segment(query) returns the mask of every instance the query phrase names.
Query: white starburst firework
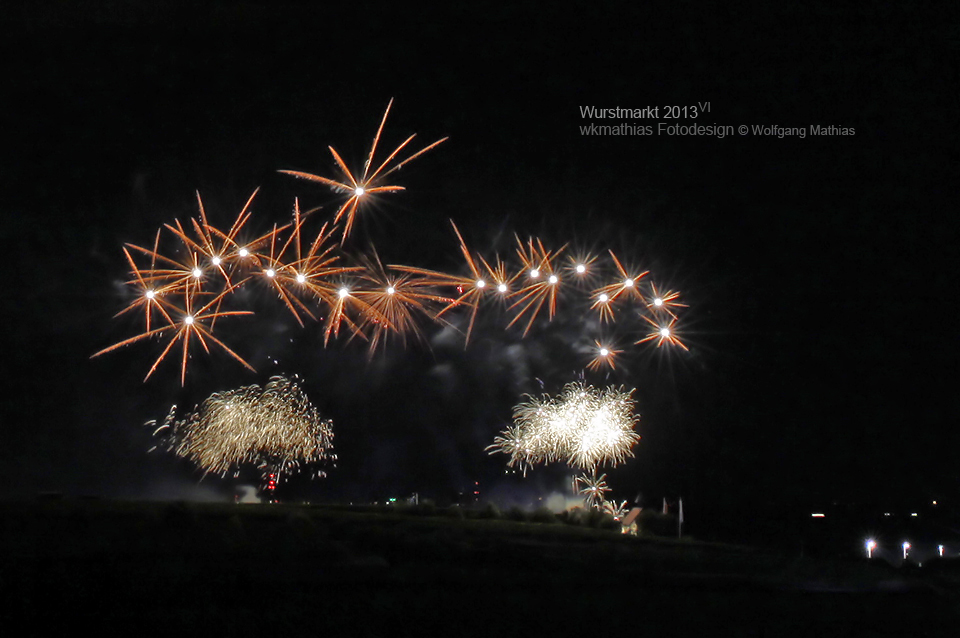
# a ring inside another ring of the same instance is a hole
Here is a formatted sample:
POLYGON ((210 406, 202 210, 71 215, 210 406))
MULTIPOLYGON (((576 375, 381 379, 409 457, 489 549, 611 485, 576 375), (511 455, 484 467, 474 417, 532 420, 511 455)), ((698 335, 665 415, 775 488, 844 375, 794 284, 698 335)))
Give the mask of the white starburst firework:
POLYGON ((631 449, 640 438, 634 429, 639 417, 634 413, 635 401, 632 397, 633 390, 626 392, 620 386, 599 390, 580 381, 566 385, 558 396, 531 397, 514 408, 514 424, 499 435, 487 449, 490 453, 502 453, 510 455, 509 466, 520 466, 524 471, 538 464, 564 460, 571 467, 594 470, 601 465, 615 466, 634 454, 631 449))

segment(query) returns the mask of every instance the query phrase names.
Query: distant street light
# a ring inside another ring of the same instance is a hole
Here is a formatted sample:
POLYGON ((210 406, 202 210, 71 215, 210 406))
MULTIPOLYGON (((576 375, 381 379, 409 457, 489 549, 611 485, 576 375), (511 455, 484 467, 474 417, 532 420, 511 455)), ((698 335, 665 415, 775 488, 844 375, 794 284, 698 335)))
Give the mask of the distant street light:
POLYGON ((877 547, 876 541, 872 539, 868 539, 865 543, 866 550, 868 559, 872 558, 872 554, 873 550, 877 547))
POLYGON ((904 541, 902 545, 903 553, 903 559, 906 560, 908 552, 908 551, 911 547, 911 545, 908 541, 904 541))
POLYGON ((938 552, 940 557, 943 557, 944 553, 944 546, 942 545, 938 545, 938 552))

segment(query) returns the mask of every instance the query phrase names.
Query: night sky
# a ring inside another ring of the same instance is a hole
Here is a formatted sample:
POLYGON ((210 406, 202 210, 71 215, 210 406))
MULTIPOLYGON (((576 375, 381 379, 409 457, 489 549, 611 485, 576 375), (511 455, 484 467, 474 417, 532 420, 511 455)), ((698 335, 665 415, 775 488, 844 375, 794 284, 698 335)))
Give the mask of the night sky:
POLYGON ((865 13, 774 8, 705 14, 698 3, 672 3, 675 12, 589 3, 566 15, 538 12, 533 3, 425 14, 403 6, 315 8, 311 3, 249 3, 198 9, 191 3, 62 3, 3 15, 4 173, 2 232, 8 260, 4 294, 2 494, 26 496, 50 490, 76 495, 179 498, 206 493, 229 495, 233 482, 205 478, 184 462, 154 452, 145 420, 162 418, 171 404, 192 406, 214 391, 265 381, 272 373, 299 374, 312 401, 335 421, 339 464, 324 481, 297 488, 313 498, 371 499, 414 492, 442 499, 478 480, 486 491, 563 489, 565 472, 537 469, 526 481, 500 477, 505 459, 484 453, 524 392, 555 391, 582 373, 580 318, 566 314, 521 336, 493 318, 482 320, 468 348, 450 331, 428 328, 429 346, 392 347, 368 362, 363 344, 340 341, 324 349, 317 324, 302 330, 282 310, 224 324, 220 336, 256 364, 254 375, 223 355, 195 356, 185 388, 172 360, 143 384, 158 344, 139 344, 91 361, 89 355, 138 331, 135 319, 111 319, 125 304, 123 243, 149 244, 158 226, 194 215, 198 189, 213 222, 228 226, 256 186, 255 222, 263 232, 289 217, 294 196, 332 212, 337 201, 326 189, 276 173, 283 168, 335 175, 328 144, 359 166, 389 99, 395 100, 384 134, 387 146, 415 132, 419 143, 451 138, 395 175, 407 191, 386 196, 358 224, 358 245, 373 243, 385 261, 456 271, 463 265, 450 218, 477 251, 508 253, 514 234, 624 255, 683 292, 686 351, 642 348, 609 377, 587 373, 590 382, 635 387, 641 419, 636 457, 609 474, 617 498, 683 496, 689 512, 785 511, 829 503, 959 499, 957 372, 958 40, 943 16, 906 7, 865 13), (589 123, 803 126, 806 138, 766 136, 581 135, 589 123), (660 108, 660 118, 604 120, 581 117, 583 107, 660 108), (664 106, 711 105, 697 120, 667 121, 664 106), (810 136, 810 125, 852 128, 853 136, 810 136))

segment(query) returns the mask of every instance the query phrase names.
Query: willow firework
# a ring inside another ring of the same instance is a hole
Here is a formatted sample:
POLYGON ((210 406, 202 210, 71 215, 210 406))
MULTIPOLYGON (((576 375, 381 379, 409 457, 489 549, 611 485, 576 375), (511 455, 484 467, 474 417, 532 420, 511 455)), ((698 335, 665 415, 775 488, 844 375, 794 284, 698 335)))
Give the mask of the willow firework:
MULTIPOLYGON (((329 419, 323 419, 297 383, 281 376, 273 376, 264 387, 252 385, 213 394, 201 403, 199 407, 182 418, 176 418, 177 407, 173 406, 164 422, 154 433, 165 438, 169 450, 191 461, 206 473, 225 474, 251 464, 261 470, 265 480, 271 473, 280 476, 297 472, 303 464, 317 465, 323 462, 333 462, 337 459, 333 452, 333 422, 329 419)), ((321 470, 317 470, 318 477, 326 474, 321 470)))

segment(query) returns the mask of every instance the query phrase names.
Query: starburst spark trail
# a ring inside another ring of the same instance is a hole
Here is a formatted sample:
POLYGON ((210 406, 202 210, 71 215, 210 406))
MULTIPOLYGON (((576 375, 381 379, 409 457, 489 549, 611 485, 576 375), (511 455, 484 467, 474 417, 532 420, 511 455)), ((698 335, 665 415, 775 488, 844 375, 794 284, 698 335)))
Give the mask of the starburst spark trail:
MULTIPOLYGON (((200 194, 196 193, 197 215, 162 226, 150 247, 127 243, 122 250, 131 271, 126 283, 133 293, 117 315, 142 315, 141 333, 96 352, 95 357, 133 343, 161 338, 161 351, 145 377, 149 378, 177 344, 182 345, 180 379, 184 385, 192 344, 199 342, 205 353, 214 345, 248 368, 253 368, 216 336, 221 317, 252 314, 249 304, 267 295, 235 294, 245 287, 259 287, 283 304, 299 325, 306 328, 308 321, 321 321, 324 345, 346 328, 347 340, 366 340, 371 354, 389 341, 425 340, 419 320, 424 319, 454 327, 462 325, 454 316, 464 314, 464 347, 468 346, 480 312, 501 312, 507 329, 515 326, 527 337, 540 317, 551 322, 559 311, 580 313, 589 330, 594 310, 601 324, 617 324, 617 341, 628 338, 636 345, 651 342, 688 349, 678 336, 679 292, 659 289, 643 271, 609 251, 603 258, 563 246, 548 249, 540 238, 519 239, 505 260, 470 250, 456 223, 450 220, 466 268, 456 275, 411 265, 383 265, 374 247, 365 253, 346 254, 342 245, 367 194, 402 190, 402 186, 382 186, 382 179, 447 139, 439 140, 401 160, 401 153, 414 138, 413 134, 378 164, 373 163, 393 100, 389 101, 361 171, 354 176, 334 148, 330 148, 345 182, 294 171, 280 171, 353 193, 330 220, 308 238, 305 222, 312 211, 302 214, 296 198, 291 221, 271 224, 272 229, 258 236, 250 232, 251 206, 259 189, 255 189, 227 231, 213 227, 200 194), (637 334, 634 324, 653 326, 655 331, 637 334)), ((626 369, 628 353, 615 347, 611 336, 599 334, 585 368, 590 371, 626 369)))
POLYGON ((379 140, 393 102, 392 98, 388 104, 372 144, 359 179, 350 170, 339 154, 332 146, 328 147, 335 161, 347 180, 340 181, 305 172, 290 170, 278 171, 298 178, 321 183, 331 187, 338 192, 350 193, 348 199, 341 205, 333 220, 336 224, 343 216, 345 220, 341 242, 341 246, 351 232, 361 200, 369 199, 371 195, 406 190, 403 186, 378 184, 382 179, 448 139, 443 137, 387 169, 388 165, 396 159, 399 154, 414 138, 416 134, 411 135, 403 142, 374 170, 370 172, 379 140))

